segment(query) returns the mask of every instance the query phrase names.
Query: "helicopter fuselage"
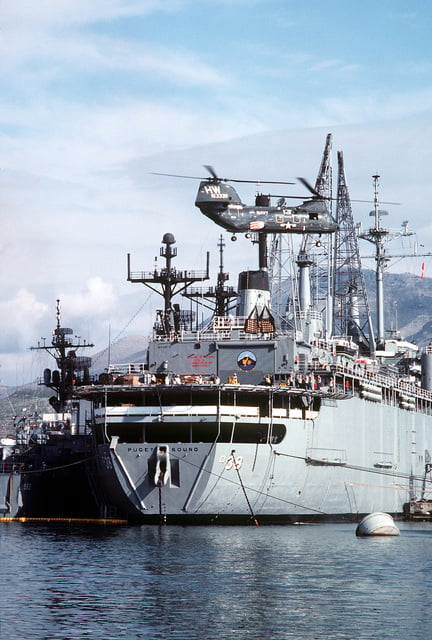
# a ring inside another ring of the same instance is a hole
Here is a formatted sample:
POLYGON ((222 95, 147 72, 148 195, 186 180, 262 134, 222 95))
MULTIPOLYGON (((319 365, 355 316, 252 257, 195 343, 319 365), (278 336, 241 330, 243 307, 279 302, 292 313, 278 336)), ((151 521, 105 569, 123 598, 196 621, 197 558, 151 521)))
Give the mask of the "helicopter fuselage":
POLYGON ((282 203, 275 206, 271 206, 270 197, 264 196, 258 196, 256 206, 248 206, 243 204, 235 189, 230 185, 214 180, 208 180, 200 183, 195 203, 202 213, 220 226, 233 233, 246 233, 251 232, 272 233, 323 234, 335 232, 338 227, 331 214, 324 199, 313 198, 293 207, 289 207, 282 203))

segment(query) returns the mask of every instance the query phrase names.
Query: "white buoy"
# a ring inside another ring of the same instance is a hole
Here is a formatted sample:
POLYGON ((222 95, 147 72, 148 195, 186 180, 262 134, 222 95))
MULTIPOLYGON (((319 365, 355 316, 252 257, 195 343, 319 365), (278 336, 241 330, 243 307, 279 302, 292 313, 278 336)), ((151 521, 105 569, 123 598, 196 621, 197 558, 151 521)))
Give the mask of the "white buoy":
POLYGON ((393 519, 389 514, 380 512, 375 512, 364 517, 358 525, 356 531, 356 536, 397 536, 401 534, 393 519))

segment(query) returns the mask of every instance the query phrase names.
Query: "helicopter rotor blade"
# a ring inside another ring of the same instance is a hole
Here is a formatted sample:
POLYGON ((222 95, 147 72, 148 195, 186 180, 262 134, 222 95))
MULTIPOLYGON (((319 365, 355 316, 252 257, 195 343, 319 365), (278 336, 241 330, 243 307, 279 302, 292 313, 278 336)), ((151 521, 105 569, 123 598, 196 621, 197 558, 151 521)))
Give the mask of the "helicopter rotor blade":
POLYGON ((304 195, 300 196, 293 195, 289 195, 283 194, 285 195, 269 194, 265 194, 263 195, 267 195, 272 198, 278 198, 302 200, 304 201, 307 200, 311 200, 314 198, 310 197, 305 197, 304 195))
POLYGON ((251 180, 242 179, 224 178, 220 178, 216 173, 213 168, 208 165, 204 165, 211 174, 211 177, 195 176, 175 174, 156 172, 150 172, 151 175, 156 175, 169 177, 173 177, 185 179, 206 180, 218 182, 233 182, 240 183, 263 184, 283 184, 290 185, 295 184, 294 182, 282 181, 251 180))
MULTIPOLYGON (((304 200, 313 200, 313 197, 297 196, 293 195, 289 195, 265 194, 272 198, 286 198, 304 200)), ((350 202, 374 204, 374 201, 369 200, 353 199, 350 198, 350 202)), ((319 200, 324 200, 337 201, 337 198, 335 198, 324 196, 319 196, 319 200)), ((380 201, 380 204, 395 205, 399 205, 402 203, 394 202, 380 201)))
MULTIPOLYGON (((301 177, 297 177, 298 180, 316 197, 320 199, 327 200, 332 200, 337 201, 337 198, 328 197, 318 193, 306 179, 301 177)), ((369 203, 373 204, 373 201, 369 200, 353 199, 349 198, 351 202, 365 203, 369 203)), ((400 203, 394 202, 389 202, 381 201, 381 204, 396 205, 400 205, 400 203)))
POLYGON ((213 179, 218 180, 220 180, 216 172, 212 166, 210 165, 203 165, 205 169, 209 172, 213 179))
MULTIPOLYGON (((211 177, 194 176, 154 172, 150 172, 151 175, 155 175, 180 178, 184 179, 207 180, 226 182, 248 183, 257 185, 262 184, 286 184, 291 185, 296 183, 284 181, 247 180, 227 178, 219 178, 216 173, 213 167, 209 165, 203 165, 211 173, 211 177)), ((300 177, 296 178, 314 195, 312 196, 321 200, 337 200, 337 198, 333 198, 321 195, 314 189, 306 179, 300 177)), ((267 194, 271 197, 276 198, 286 198, 300 200, 309 199, 305 196, 285 195, 281 195, 267 194)), ((374 201, 368 200, 350 199, 351 202, 374 204, 374 201)), ((396 202, 380 201, 380 204, 393 205, 400 205, 401 203, 396 202)))
POLYGON ((236 179, 232 179, 226 178, 228 179, 222 179, 225 181, 241 183, 245 183, 258 184, 256 185, 263 184, 282 184, 291 185, 296 184, 293 182, 283 181, 279 181, 257 180, 250 180, 236 179))
POLYGON ((315 189, 305 178, 301 177, 297 177, 297 181, 298 180, 315 196, 321 198, 323 198, 324 197, 315 190, 315 189))
POLYGON ((211 165, 203 165, 204 167, 210 174, 214 180, 225 182, 247 183, 254 184, 295 184, 294 182, 282 181, 255 180, 242 179, 226 178, 220 178, 214 169, 211 165))
POLYGON ((188 179, 203 180, 207 178, 205 178, 196 176, 192 176, 175 174, 164 173, 154 172, 150 172, 151 175, 156 175, 170 177, 183 178, 188 179))
MULTIPOLYGON (((368 200, 351 199, 350 198, 351 202, 363 203, 367 203, 374 204, 374 201, 368 200)), ((402 203, 396 202, 380 201, 380 204, 395 205, 399 205, 402 203)))

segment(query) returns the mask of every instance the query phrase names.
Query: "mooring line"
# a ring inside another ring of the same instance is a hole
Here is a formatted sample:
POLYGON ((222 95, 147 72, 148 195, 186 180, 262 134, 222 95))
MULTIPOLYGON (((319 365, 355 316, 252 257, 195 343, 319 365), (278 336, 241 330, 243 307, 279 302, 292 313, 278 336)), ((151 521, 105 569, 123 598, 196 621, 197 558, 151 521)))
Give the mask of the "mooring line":
POLYGON ((239 466, 236 461, 235 456, 235 450, 232 450, 231 455, 233 459, 233 461, 234 467, 237 473, 239 481, 245 497, 248 507, 250 511, 251 515, 253 521, 256 526, 260 526, 255 516, 251 505, 241 478, 239 470, 239 466))

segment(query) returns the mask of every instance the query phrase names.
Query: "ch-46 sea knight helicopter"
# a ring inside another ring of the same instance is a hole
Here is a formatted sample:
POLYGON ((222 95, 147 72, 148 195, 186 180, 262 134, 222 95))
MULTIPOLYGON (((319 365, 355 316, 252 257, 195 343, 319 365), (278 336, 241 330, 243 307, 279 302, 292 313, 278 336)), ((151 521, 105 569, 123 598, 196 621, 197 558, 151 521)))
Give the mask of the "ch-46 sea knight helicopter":
POLYGON ((320 234, 332 233, 337 229, 337 225, 331 214, 329 199, 319 193, 303 178, 297 178, 312 194, 309 198, 289 195, 284 196, 257 193, 254 205, 247 205, 242 202, 239 195, 230 183, 235 182, 266 184, 292 185, 294 182, 231 179, 219 177, 211 165, 204 165, 210 175, 206 179, 194 176, 186 176, 170 174, 156 174, 176 177, 198 179, 200 182, 195 204, 205 216, 232 233, 248 233, 252 232, 273 233, 320 234), (301 204, 291 207, 286 204, 287 199, 304 200, 301 204), (276 205, 271 204, 271 198, 278 198, 276 205))

